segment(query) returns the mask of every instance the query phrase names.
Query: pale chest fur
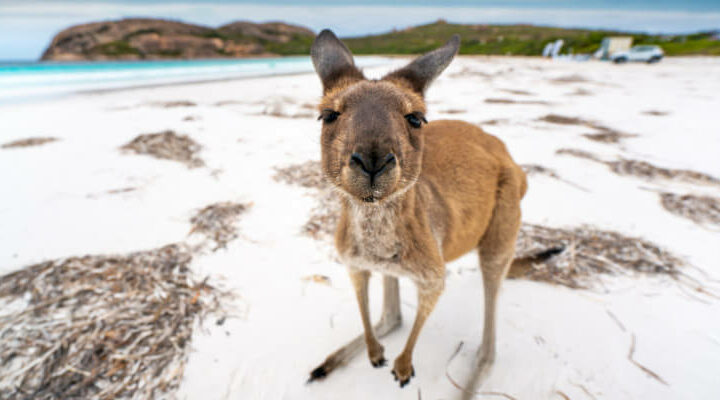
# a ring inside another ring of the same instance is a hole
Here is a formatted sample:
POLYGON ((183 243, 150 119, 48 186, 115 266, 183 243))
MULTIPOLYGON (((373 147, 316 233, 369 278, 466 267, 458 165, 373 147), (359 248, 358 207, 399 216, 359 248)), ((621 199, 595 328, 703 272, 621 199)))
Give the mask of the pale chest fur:
POLYGON ((392 208, 388 207, 364 206, 353 205, 349 210, 350 226, 348 232, 352 243, 341 256, 343 262, 352 268, 375 271, 380 273, 398 276, 404 276, 409 275, 408 265, 403 262, 403 244, 398 229, 398 217, 392 208))

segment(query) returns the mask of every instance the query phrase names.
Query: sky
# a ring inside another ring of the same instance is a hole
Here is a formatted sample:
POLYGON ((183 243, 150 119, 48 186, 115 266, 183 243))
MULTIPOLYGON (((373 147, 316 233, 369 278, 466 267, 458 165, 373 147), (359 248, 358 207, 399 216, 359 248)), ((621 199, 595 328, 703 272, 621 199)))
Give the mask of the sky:
POLYGON ((661 33, 680 33, 720 29, 720 0, 507 0, 503 1, 465 0, 424 1, 410 0, 387 1, 373 0, 335 0, 331 2, 315 0, 124 0, 0 0, 0 60, 31 60, 38 59, 54 35, 63 29, 76 24, 129 17, 157 17, 216 27, 237 20, 260 22, 279 20, 306 26, 316 31, 329 27, 342 37, 384 32, 430 22, 442 18, 450 22, 465 23, 495 23, 502 24, 523 23, 565 27, 600 28, 661 33))

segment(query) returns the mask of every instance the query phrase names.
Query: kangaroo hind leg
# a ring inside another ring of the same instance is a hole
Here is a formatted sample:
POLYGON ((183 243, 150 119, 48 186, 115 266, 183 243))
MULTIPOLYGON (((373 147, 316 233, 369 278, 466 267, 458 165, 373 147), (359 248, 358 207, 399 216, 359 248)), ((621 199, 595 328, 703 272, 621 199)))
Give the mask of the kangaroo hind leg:
POLYGON ((513 184, 512 178, 503 182, 498 191, 496 205, 489 225, 478 246, 480 266, 483 278, 484 294, 484 317, 482 342, 477 354, 477 363, 473 372, 468 392, 472 393, 487 377, 495 360, 496 354, 496 324, 497 304, 500 288, 514 258, 516 241, 521 222, 520 201, 521 195, 519 185, 513 184))
MULTIPOLYGON (((398 278, 390 276, 384 276, 383 281, 383 290, 384 294, 382 315, 380 320, 373 328, 374 334, 380 339, 400 327, 402 320, 400 306, 399 287, 398 278)), ((360 353, 366 346, 366 334, 361 334, 329 355, 320 365, 311 371, 308 382, 324 378, 333 371, 348 362, 360 353)), ((377 367, 382 364, 377 362, 377 367)))

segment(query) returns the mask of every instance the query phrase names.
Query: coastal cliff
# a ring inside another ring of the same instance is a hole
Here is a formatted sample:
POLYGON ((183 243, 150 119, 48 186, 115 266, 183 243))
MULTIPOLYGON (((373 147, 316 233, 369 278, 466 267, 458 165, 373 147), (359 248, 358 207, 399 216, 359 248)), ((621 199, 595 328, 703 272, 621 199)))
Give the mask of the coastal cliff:
POLYGON ((106 60, 173 59, 257 57, 274 55, 273 46, 294 41, 311 41, 314 35, 313 31, 304 27, 275 22, 258 24, 249 22, 234 22, 215 29, 203 26, 159 19, 124 19, 116 21, 98 22, 74 26, 66 29, 57 34, 40 59, 58 61, 106 60))

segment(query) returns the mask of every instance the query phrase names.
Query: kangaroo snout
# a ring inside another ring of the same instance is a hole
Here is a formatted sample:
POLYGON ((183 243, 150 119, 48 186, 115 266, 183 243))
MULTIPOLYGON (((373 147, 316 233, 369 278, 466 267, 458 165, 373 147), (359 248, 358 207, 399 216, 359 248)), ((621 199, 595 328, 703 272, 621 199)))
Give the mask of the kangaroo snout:
POLYGON ((349 164, 351 168, 355 168, 363 174, 369 177, 372 185, 374 180, 395 167, 397 163, 395 155, 392 153, 388 153, 385 155, 380 157, 375 152, 365 155, 359 152, 354 152, 350 158, 349 164))

